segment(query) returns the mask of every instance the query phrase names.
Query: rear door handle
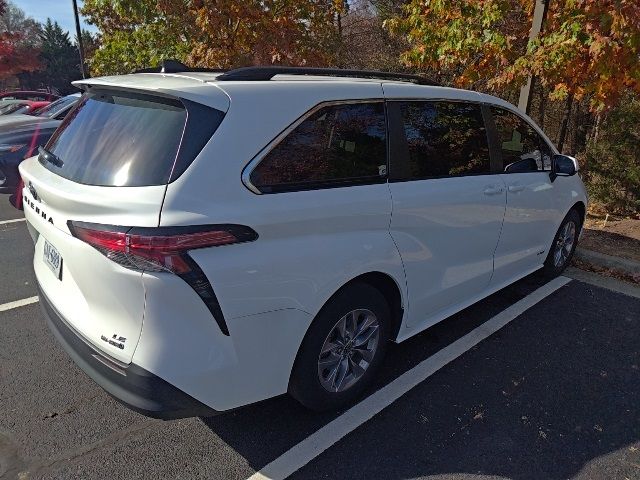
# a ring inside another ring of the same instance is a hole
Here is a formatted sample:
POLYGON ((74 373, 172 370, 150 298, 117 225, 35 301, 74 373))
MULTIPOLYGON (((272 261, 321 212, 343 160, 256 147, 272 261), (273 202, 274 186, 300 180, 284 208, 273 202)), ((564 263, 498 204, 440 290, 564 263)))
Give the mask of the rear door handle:
POLYGON ((521 185, 511 185, 508 187, 508 191, 514 193, 520 192, 524 190, 525 188, 525 186, 521 185))
POLYGON ((503 193, 503 187, 489 186, 485 188, 483 192, 484 194, 489 196, 496 195, 503 193))

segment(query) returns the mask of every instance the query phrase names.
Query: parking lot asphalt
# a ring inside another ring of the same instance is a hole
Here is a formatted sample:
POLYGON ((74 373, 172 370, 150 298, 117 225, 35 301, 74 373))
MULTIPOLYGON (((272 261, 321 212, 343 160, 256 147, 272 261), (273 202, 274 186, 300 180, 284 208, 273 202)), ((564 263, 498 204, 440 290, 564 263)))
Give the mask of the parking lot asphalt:
MULTIPOLYGON (((640 479, 640 300, 574 279, 516 317, 513 321, 442 368, 302 467, 290 478, 477 479, 640 479)), ((36 303, 0 312, 0 478, 40 479, 165 478, 247 479, 332 421, 341 422, 341 412, 318 414, 308 412, 286 395, 218 416, 165 422, 137 415, 113 400, 73 364, 48 332, 36 303)), ((546 280, 534 274, 470 307, 400 345, 391 345, 383 371, 372 391, 379 390, 481 326, 544 285, 546 280)), ((0 305, 36 295, 32 266, 33 247, 24 222, 1 223, 21 216, 0 196, 0 305)))
POLYGON ((8 201, 8 195, 0 195, 0 222, 11 222, 9 223, 0 223, 0 305, 9 302, 32 296, 37 293, 33 271, 30 267, 33 256, 33 244, 24 221, 13 221, 24 217, 22 213, 10 205, 8 201))

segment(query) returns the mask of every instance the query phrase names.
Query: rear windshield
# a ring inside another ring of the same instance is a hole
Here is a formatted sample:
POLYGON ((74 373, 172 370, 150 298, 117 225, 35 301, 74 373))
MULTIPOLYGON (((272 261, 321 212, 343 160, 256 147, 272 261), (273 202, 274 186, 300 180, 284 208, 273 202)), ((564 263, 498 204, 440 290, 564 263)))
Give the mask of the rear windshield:
POLYGON ((47 146, 47 150, 55 155, 61 162, 61 167, 49 162, 42 163, 45 167, 67 179, 83 184, 103 186, 139 186, 160 185, 168 182, 177 156, 187 117, 185 106, 178 100, 127 92, 111 92, 103 90, 85 94, 54 134, 47 146))

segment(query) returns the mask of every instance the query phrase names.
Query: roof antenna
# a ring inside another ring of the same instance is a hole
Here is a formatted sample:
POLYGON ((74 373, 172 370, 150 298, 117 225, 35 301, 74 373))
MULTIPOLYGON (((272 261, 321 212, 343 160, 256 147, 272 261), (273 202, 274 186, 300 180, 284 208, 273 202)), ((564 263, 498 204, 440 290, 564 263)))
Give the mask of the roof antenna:
POLYGON ((162 61, 161 66, 160 73, 172 73, 190 71, 189 67, 188 67, 179 61, 174 59, 167 59, 162 61))

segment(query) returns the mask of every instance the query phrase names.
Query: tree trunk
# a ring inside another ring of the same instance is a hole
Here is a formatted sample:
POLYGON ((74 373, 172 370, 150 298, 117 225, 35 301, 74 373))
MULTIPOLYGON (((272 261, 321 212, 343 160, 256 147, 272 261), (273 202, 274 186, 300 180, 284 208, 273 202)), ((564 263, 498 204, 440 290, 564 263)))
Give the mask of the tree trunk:
POLYGON ((540 82, 540 92, 539 109, 538 114, 539 120, 539 124, 540 128, 544 130, 545 111, 546 107, 547 98, 544 90, 544 86, 540 82))
POLYGON ((589 122, 590 115, 588 111, 588 104, 583 101, 577 103, 575 121, 576 125, 572 145, 572 149, 573 155, 585 150, 588 142, 587 125, 589 122))
POLYGON ((581 132, 582 124, 582 115, 580 106, 580 102, 577 102, 576 105, 574 118, 575 122, 571 138, 570 154, 575 156, 578 150, 578 143, 581 132))
POLYGON ((566 137, 567 128, 569 121, 570 116, 573 102, 573 94, 569 94, 567 98, 566 105, 564 110, 560 128, 557 148, 562 154, 564 144, 566 137))
POLYGON ((602 119, 602 114, 597 112, 596 116, 595 127, 594 125, 592 140, 594 143, 597 142, 599 136, 599 132, 602 119))
POLYGON ((338 39, 337 58, 335 58, 338 67, 342 68, 344 63, 344 42, 343 35, 342 14, 339 12, 337 12, 337 29, 338 39))

